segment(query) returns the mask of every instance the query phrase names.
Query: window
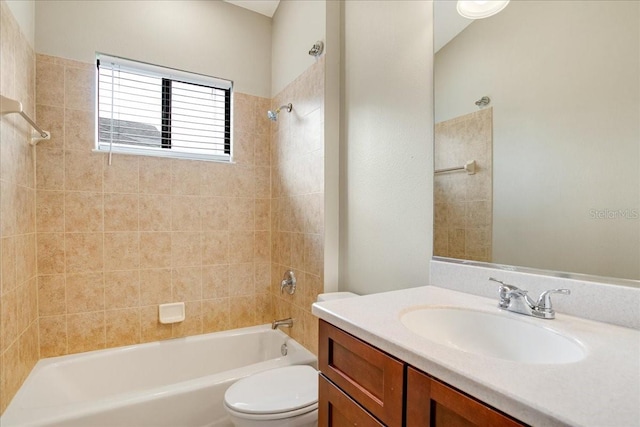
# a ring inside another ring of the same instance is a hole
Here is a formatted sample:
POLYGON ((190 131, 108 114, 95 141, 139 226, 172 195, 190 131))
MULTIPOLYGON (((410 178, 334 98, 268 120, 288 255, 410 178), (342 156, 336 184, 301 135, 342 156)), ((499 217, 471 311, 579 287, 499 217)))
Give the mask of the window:
POLYGON ((98 72, 97 95, 97 149, 101 151, 210 160, 231 161, 231 98, 232 82, 224 80, 99 54, 97 61, 98 72))

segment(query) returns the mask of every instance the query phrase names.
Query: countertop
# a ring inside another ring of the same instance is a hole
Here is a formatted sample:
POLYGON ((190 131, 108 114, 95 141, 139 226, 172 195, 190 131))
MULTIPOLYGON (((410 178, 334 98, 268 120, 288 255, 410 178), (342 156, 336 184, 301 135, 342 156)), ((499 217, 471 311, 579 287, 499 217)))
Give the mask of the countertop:
POLYGON ((497 300, 481 297, 433 286, 426 286, 313 304, 312 311, 314 315, 427 373, 526 423, 536 426, 574 426, 623 427, 640 426, 640 331, 557 313, 555 320, 538 319, 497 309, 497 300), (549 328, 578 340, 588 353, 585 358, 577 362, 565 364, 526 364, 472 354, 427 340, 403 326, 399 318, 407 309, 431 305, 463 307, 508 316, 549 328))

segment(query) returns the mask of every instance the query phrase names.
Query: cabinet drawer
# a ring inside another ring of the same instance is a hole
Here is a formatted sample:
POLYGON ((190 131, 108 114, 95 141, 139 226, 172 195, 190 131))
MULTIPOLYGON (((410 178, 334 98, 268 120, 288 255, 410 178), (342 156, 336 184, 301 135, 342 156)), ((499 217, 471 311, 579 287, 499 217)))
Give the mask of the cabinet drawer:
POLYGON ((521 427, 525 426, 492 408, 444 384, 409 366, 407 373, 407 427, 436 427, 440 426, 451 427, 521 427))
POLYGON ((320 398, 319 400, 318 427, 344 427, 348 426, 369 427, 379 427, 383 425, 361 407, 322 375, 319 376, 319 390, 320 398))
POLYGON ((404 364, 370 345, 321 320, 319 324, 319 364, 321 372, 347 394, 362 405, 367 410, 385 424, 391 427, 402 426, 403 410, 403 376, 404 364))

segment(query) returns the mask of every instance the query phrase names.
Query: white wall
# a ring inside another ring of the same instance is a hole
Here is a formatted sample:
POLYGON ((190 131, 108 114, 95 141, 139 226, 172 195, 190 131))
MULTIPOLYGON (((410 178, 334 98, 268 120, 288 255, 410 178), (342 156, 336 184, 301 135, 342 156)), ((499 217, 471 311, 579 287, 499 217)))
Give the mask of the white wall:
POLYGON ((273 17, 273 22, 271 56, 272 62, 271 84, 272 96, 276 95, 297 77, 305 71, 316 59, 307 54, 317 40, 325 41, 326 13, 326 2, 322 0, 303 1, 291 0, 282 0, 279 5, 273 17))
POLYGON ((6 2, 19 25, 23 33, 32 47, 34 46, 35 36, 35 0, 6 0, 6 2))
POLYGON ((494 113, 494 212, 493 261, 498 263, 616 277, 640 279, 640 219, 593 219, 590 210, 640 209, 640 37, 639 30, 640 2, 525 1, 512 3, 501 13, 488 19, 476 21, 436 55, 436 122, 478 110, 473 102, 485 95, 491 96, 494 113))
POLYGON ((36 1, 36 52, 87 62, 93 62, 97 51, 127 58, 233 80, 237 91, 257 96, 271 97, 271 20, 263 15, 220 1, 58 1, 36 1))
POLYGON ((364 294, 428 284, 428 267, 432 252, 433 136, 432 81, 432 5, 430 1, 353 1, 344 2, 344 22, 343 127, 341 161, 341 224, 340 289, 364 294))

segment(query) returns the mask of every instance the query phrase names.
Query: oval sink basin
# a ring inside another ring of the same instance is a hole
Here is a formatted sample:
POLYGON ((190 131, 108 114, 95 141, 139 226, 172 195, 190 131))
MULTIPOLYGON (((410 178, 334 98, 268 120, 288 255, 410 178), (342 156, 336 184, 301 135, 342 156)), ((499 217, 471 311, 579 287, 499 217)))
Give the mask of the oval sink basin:
MULTIPOLYGON (((413 332, 431 341, 470 353, 523 363, 536 364, 556 364, 577 362, 585 357, 586 353, 583 347, 576 341, 545 327, 518 320, 510 316, 452 307, 430 307, 411 310, 402 315, 400 319, 403 325, 413 332)), ((544 319, 539 322, 549 322, 544 319)))

